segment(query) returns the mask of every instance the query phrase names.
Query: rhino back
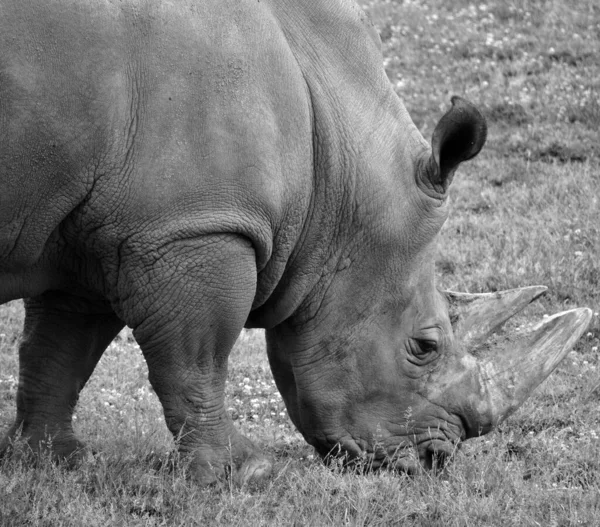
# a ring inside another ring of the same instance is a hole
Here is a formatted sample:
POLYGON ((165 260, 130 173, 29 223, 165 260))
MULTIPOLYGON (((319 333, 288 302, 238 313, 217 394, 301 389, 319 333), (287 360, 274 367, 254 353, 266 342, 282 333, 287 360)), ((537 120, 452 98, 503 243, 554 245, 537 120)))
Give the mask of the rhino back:
MULTIPOLYGON (((263 3, 234 1, 204 2, 90 2, 26 0, 20 3, 4 2, 0 24, 0 162, 2 189, 0 213, 0 257, 5 268, 33 265, 48 248, 48 239, 62 221, 72 238, 85 239, 86 248, 104 257, 125 239, 170 239, 212 232, 235 232, 250 238, 257 251, 260 270, 273 255, 273 249, 289 253, 301 231, 308 208, 312 184, 312 128, 306 85, 277 21, 263 3)), ((283 253, 275 260, 285 261, 283 253)))

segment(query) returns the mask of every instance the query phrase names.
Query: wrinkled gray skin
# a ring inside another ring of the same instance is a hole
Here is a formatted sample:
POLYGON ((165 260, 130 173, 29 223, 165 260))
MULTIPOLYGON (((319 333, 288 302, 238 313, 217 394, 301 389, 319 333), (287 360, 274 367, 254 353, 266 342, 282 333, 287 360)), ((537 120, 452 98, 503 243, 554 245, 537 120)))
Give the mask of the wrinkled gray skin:
POLYGON ((457 165, 477 153, 485 140, 485 122, 474 108, 459 98, 435 130, 432 150, 418 132, 384 74, 378 36, 352 1, 265 0, 143 1, 3 0, 0 8, 0 302, 25 297, 26 316, 20 362, 16 417, 0 448, 6 449, 20 429, 34 449, 50 433, 55 455, 69 458, 82 447, 72 430, 72 415, 78 396, 109 342, 126 325, 131 327, 148 363, 150 380, 164 408, 167 425, 191 461, 192 473, 201 484, 213 482, 232 459, 238 481, 259 480, 271 471, 270 461, 236 431, 224 408, 223 393, 229 352, 242 327, 266 327, 270 365, 295 425, 322 456, 334 451, 378 465, 392 462, 407 470, 415 468, 406 448, 416 444, 421 463, 430 467, 433 454, 451 452, 457 441, 489 430, 506 413, 481 403, 496 396, 480 383, 483 370, 455 338, 451 322, 452 298, 437 291, 434 282, 434 244, 448 211, 447 189, 457 165))

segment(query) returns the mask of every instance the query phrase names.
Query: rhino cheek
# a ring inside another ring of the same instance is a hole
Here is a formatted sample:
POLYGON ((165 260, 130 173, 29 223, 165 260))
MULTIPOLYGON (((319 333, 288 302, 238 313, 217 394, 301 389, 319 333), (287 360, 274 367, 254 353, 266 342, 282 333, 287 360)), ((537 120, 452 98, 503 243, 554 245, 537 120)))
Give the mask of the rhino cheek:
POLYGON ((297 427, 309 443, 313 445, 323 457, 331 453, 339 446, 349 458, 360 457, 363 452, 373 452, 378 444, 385 444, 387 450, 393 435, 408 437, 406 422, 413 419, 411 407, 417 409, 420 400, 414 396, 415 388, 413 381, 401 377, 397 372, 394 361, 371 360, 358 360, 352 367, 320 368, 318 372, 310 371, 296 376, 298 391, 297 407, 298 411, 297 427))

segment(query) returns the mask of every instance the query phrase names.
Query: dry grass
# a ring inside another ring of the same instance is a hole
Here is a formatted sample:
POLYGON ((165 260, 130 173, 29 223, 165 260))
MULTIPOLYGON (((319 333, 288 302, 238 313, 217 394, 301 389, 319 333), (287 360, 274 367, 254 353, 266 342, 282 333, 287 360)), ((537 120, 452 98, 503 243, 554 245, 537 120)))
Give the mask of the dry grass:
MULTIPOLYGON (((44 461, 37 467, 24 466, 8 458, 0 467, 0 525, 7 525, 400 525, 439 526, 502 525, 597 525, 600 514, 600 383, 599 372, 600 318, 596 314, 586 337, 526 404, 495 433, 466 443, 443 474, 408 477, 385 473, 358 476, 324 468, 291 425, 270 375, 261 332, 244 332, 232 355, 227 395, 229 408, 242 431, 274 456, 278 473, 264 488, 236 489, 224 483, 218 489, 200 490, 187 482, 184 468, 153 470, 151 458, 168 452, 172 444, 156 397, 148 386, 146 366, 137 347, 125 333, 111 345, 82 395, 76 418, 77 433, 98 453, 73 472, 44 461)), ((487 3, 374 0, 367 6, 381 32, 388 75, 427 138, 453 93, 466 96, 484 108, 491 129, 488 145, 477 159, 461 169, 452 188, 453 210, 440 239, 438 269, 440 283, 449 288, 475 292, 535 284, 548 285, 550 292, 516 323, 574 306, 588 306, 600 312, 600 64, 597 60, 600 36, 600 8, 596 1, 534 0, 491 1, 487 3)), ((20 302, 0 307, 0 430, 5 431, 13 417, 17 370, 16 350, 22 316, 20 302)))

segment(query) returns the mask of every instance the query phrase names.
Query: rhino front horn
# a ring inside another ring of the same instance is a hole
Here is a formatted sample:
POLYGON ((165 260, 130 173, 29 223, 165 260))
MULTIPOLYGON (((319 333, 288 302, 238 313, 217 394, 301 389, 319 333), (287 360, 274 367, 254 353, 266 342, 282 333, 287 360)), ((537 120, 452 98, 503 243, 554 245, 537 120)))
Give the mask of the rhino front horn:
POLYGON ((470 435, 477 435, 485 433, 502 421, 516 410, 542 381, 546 379, 571 349, 589 325, 592 315, 591 309, 579 308, 549 316, 535 327, 531 335, 515 343, 510 340, 497 342, 487 359, 478 359, 478 373, 480 389, 480 395, 486 394, 479 399, 477 413, 488 415, 487 423, 481 422, 479 431, 470 435))
POLYGON ((461 97, 453 96, 451 100, 452 106, 448 112, 442 117, 435 128, 432 138, 432 153, 423 170, 418 171, 418 184, 423 191, 429 195, 438 197, 445 194, 452 180, 453 174, 461 162, 468 160, 477 155, 485 143, 487 135, 487 127, 485 119, 475 106, 461 97))

